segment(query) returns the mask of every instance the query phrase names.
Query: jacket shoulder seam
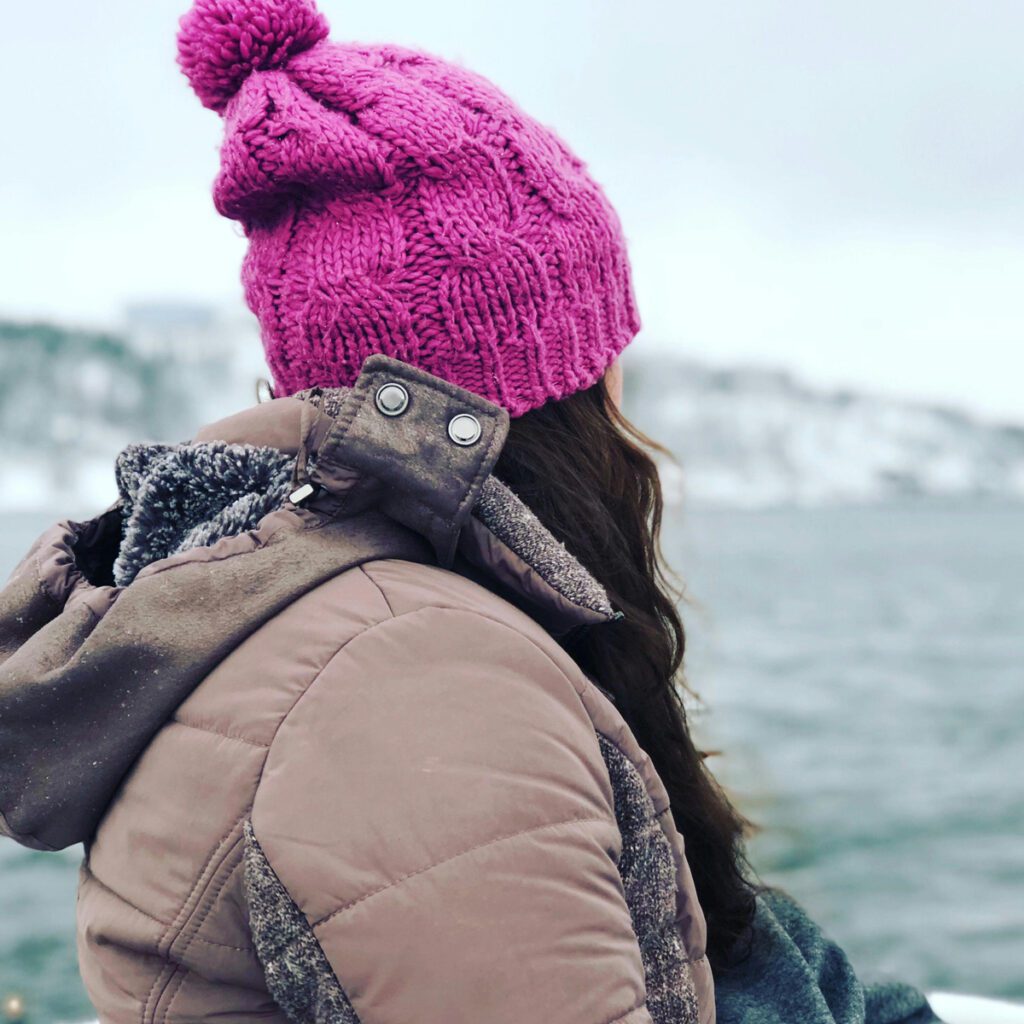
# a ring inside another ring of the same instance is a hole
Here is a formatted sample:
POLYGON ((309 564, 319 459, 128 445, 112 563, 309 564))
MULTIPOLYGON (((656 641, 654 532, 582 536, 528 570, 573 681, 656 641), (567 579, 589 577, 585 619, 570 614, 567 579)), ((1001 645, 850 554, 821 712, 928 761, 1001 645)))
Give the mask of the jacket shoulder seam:
MULTIPOLYGON (((594 685, 582 670, 578 669, 583 685, 578 685, 564 668, 532 637, 525 632, 495 617, 473 609, 465 609, 448 606, 424 606, 435 607, 443 611, 449 611, 466 614, 489 621, 512 633, 531 645, 537 652, 541 654, 556 671, 571 687, 580 699, 594 685)), ((584 704, 589 719, 591 715, 584 704)))
POLYGON ((380 626, 405 617, 401 615, 377 619, 365 625, 340 643, 321 666, 312 674, 307 683, 301 690, 279 720, 267 746, 267 755, 262 766, 253 791, 253 806, 257 798, 270 753, 282 729, 297 707, 333 663, 351 644, 380 626))
MULTIPOLYGON (((304 687, 278 723, 254 789, 251 807, 255 806, 272 749, 284 725, 301 702, 336 660, 349 646, 378 628, 427 612, 448 612, 467 615, 494 623, 528 643, 540 653, 581 699, 591 682, 581 671, 583 686, 578 686, 569 675, 533 638, 496 618, 472 609, 430 604, 426 604, 369 624, 340 644, 304 687)), ((477 849, 540 829, 560 827, 576 821, 604 822, 604 818, 585 816, 531 827, 509 835, 496 837, 455 854, 444 860, 418 869, 348 903, 315 922, 315 928, 349 908, 414 876, 430 870, 454 858, 463 856, 477 849)))
POLYGON ((391 618, 396 618, 397 616, 392 605, 379 581, 368 571, 366 567, 367 563, 361 563, 358 567, 364 577, 365 576, 379 593, 386 607, 391 618))
POLYGON ((269 744, 265 742, 255 740, 242 736, 234 735, 228 732, 191 722, 175 716, 167 722, 167 726, 176 726, 209 735, 218 737, 261 749, 266 749, 269 744))
MULTIPOLYGON (((520 638, 537 650, 572 688, 580 698, 591 684, 581 670, 584 685, 578 686, 569 675, 532 637, 497 618, 472 609, 435 604, 426 604, 415 608, 371 622, 343 641, 311 678, 280 719, 268 746, 268 757, 283 727, 297 707, 336 660, 351 645, 375 630, 388 624, 406 620, 413 616, 429 612, 446 612, 466 615, 491 622, 520 638)), ((255 787, 257 792, 262 781, 262 771, 255 787)))
MULTIPOLYGON (((489 621, 526 642, 540 653, 581 698, 594 684, 580 669, 581 684, 579 685, 563 667, 528 633, 490 614, 473 608, 439 603, 428 603, 393 615, 394 620, 401 619, 423 612, 446 612, 467 615, 477 619, 489 621)), ((543 630, 538 624, 537 628, 543 630)))

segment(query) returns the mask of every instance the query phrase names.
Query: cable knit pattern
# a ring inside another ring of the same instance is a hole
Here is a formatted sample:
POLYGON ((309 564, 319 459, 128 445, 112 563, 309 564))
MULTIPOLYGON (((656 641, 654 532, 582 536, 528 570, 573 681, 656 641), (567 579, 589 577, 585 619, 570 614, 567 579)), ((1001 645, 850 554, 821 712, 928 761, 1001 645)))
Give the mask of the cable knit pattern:
POLYGON ((279 396, 313 386, 351 385, 367 355, 380 352, 396 357, 503 405, 513 416, 592 385, 639 329, 624 240, 617 216, 602 191, 560 138, 527 116, 486 79, 434 57, 392 46, 346 45, 325 40, 326 22, 306 0, 200 0, 181 22, 178 60, 203 104, 224 114, 226 128, 213 198, 220 213, 242 222, 250 243, 242 274, 248 302, 261 324, 264 345, 279 396))

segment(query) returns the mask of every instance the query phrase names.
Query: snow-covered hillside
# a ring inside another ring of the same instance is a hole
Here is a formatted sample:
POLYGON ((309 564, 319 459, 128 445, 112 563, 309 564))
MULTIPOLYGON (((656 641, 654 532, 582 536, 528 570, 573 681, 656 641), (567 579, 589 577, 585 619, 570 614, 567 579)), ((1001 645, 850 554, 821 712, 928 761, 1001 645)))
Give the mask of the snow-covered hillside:
POLYGON ((0 511, 66 508, 69 514, 85 514, 109 503, 116 497, 112 466, 114 456, 129 442, 139 440, 181 441, 189 437, 196 427, 253 403, 260 365, 258 340, 251 327, 226 320, 203 308, 146 306, 130 310, 122 329, 107 332, 67 329, 49 324, 0 322, 0 511))
POLYGON ((844 391, 829 392, 808 387, 788 373, 749 368, 715 368, 692 361, 661 358, 635 358, 626 363, 626 408, 647 433, 670 448, 681 465, 663 464, 663 475, 670 498, 694 503, 750 507, 776 505, 874 502, 923 497, 978 497, 1024 500, 1024 426, 986 423, 961 411, 844 391))
MULTIPOLYGON (((625 407, 640 427, 674 451, 682 466, 662 464, 669 499, 688 503, 739 506, 865 502, 933 496, 1024 499, 1024 427, 987 424, 960 412, 850 393, 832 393, 807 387, 786 373, 743 368, 721 369, 640 348, 627 354, 625 407)), ((184 440, 199 425, 251 404, 262 367, 259 344, 251 321, 232 321, 206 309, 174 305, 136 307, 118 331, 98 332, 65 329, 47 324, 0 324, 0 510, 63 508, 74 514, 96 510, 114 498, 112 459, 124 444, 134 440, 184 440)))

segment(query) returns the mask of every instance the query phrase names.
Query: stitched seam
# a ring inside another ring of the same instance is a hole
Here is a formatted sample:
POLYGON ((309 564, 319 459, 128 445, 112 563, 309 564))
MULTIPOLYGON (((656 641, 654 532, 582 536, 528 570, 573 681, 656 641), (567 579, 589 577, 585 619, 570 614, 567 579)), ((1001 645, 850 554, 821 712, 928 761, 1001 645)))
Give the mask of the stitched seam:
POLYGON ((639 1011, 645 1008, 646 1004, 646 999, 622 1015, 606 1023, 609 1024, 622 1024, 639 1011))
POLYGON ((253 793, 253 801, 251 807, 255 805, 259 790, 263 782, 263 774, 267 767, 267 763, 270 759, 270 753, 281 730, 303 698, 316 684, 319 679, 331 666, 336 658, 354 641, 387 622, 392 622, 414 612, 409 611, 389 619, 380 619, 365 626, 340 644, 329 658, 320 667, 292 703, 291 707, 281 716, 267 749, 268 753, 261 768, 259 777, 256 781, 256 787, 253 793))
MULTIPOLYGON (((204 893, 202 902, 193 912, 188 924, 192 925, 192 919, 196 922, 191 935, 186 940, 184 946, 178 955, 183 959, 187 954, 196 938, 196 934, 205 922, 223 890, 242 864, 241 859, 221 878, 212 892, 208 891, 204 893)), ((183 972, 175 989, 167 1001, 162 1016, 162 1022, 165 1024, 175 1002, 182 991, 191 971, 188 967, 183 965, 183 972)), ((244 834, 240 834, 236 842, 225 855, 218 869, 230 858, 244 838, 244 834)))
POLYGON ((337 916, 378 895, 402 883, 477 851, 529 834, 579 823, 607 823, 607 818, 595 816, 580 816, 529 827, 501 836, 490 839, 399 877, 341 906, 312 924, 314 929, 327 923, 337 916))
POLYGON ((435 607, 441 610, 459 612, 492 622, 526 641, 542 655, 572 688, 580 698, 593 686, 588 677, 583 676, 583 687, 578 687, 576 683, 560 665, 556 662, 552 656, 531 637, 503 621, 490 615, 470 609, 455 608, 448 606, 425 606, 419 611, 435 607))
POLYGON ((162 995, 177 969, 175 964, 166 962, 167 954, 163 952, 161 948, 172 925, 167 925, 161 935, 156 946, 157 953, 165 960, 163 967, 155 975, 144 1004, 141 1017, 143 1024, 152 1021, 152 1016, 162 995), (154 1004, 154 996, 157 1000, 154 1004), (159 994, 156 993, 159 987, 159 994))
POLYGON ((214 735, 258 748, 266 749, 270 744, 234 735, 215 729, 189 722, 179 718, 174 718, 168 724, 182 727, 188 729, 214 735))
POLYGON ((166 1024, 167 1018, 171 1008, 181 991, 190 973, 189 969, 182 965, 175 968, 175 973, 169 981, 161 995, 160 1000, 166 995, 168 997, 160 1013, 160 1024, 166 1024), (173 982, 173 991, 171 987, 173 982))
MULTIPOLYGON (((176 917, 172 923, 172 927, 178 927, 181 921, 180 927, 184 928, 194 909, 190 905, 199 890, 210 867, 216 857, 237 827, 241 819, 237 819, 228 830, 214 846, 197 874, 194 882, 176 917)), ((226 852, 230 852, 230 846, 226 852)))
POLYGON ((467 615, 492 622, 526 641, 545 657, 581 698, 592 685, 585 675, 583 686, 580 690, 569 676, 539 644, 524 633, 491 616, 474 610, 430 603, 369 624, 344 641, 340 645, 311 679, 282 717, 277 726, 268 748, 268 756, 261 769, 254 793, 254 803, 260 787, 270 752, 281 730, 298 705, 335 661, 354 642, 379 627, 422 613, 433 611, 448 611, 467 615))
POLYGON ((191 938, 190 943, 197 943, 218 948, 245 953, 250 953, 254 952, 254 947, 250 946, 243 946, 241 947, 203 938, 196 935, 191 938))
MULTIPOLYGON (((206 859, 196 877, 195 881, 173 921, 166 926, 157 944, 157 950, 164 956, 170 957, 170 950, 174 943, 175 939, 168 943, 166 951, 162 949, 168 937, 180 924, 183 928, 191 912, 189 905, 192 901, 216 855, 238 825, 237 820, 229 830, 215 845, 206 859)), ((172 965, 169 975, 166 968, 157 975, 150 988, 143 1010, 143 1021, 154 1021, 157 1008, 177 972, 177 966, 172 965), (155 1004, 152 1000, 156 996, 155 1004)))
MULTIPOLYGON (((85 870, 89 880, 95 884, 103 891, 121 903, 147 919, 166 928, 171 926, 170 924, 145 911, 119 893, 104 882, 85 864, 85 870)), ((239 947, 195 936, 192 941, 219 948, 245 953, 250 953, 254 951, 252 946, 239 947)))
MULTIPOLYGON (((460 613, 492 622, 528 642, 541 653, 581 698, 592 684, 585 676, 582 688, 578 688, 565 671, 556 663, 552 657, 531 638, 496 618, 477 611, 440 605, 425 605, 396 615, 391 618, 379 620, 366 626, 343 642, 311 679, 282 717, 275 730, 268 751, 268 755, 261 769, 257 780, 251 807, 255 805, 271 751, 283 727, 300 703, 339 656, 354 642, 377 628, 409 617, 415 614, 432 611, 447 611, 460 613)), ((314 928, 356 904, 349 903, 316 922, 314 928)), ((579 818, 544 826, 540 828, 557 827, 575 821, 604 821, 604 818, 579 818)), ((354 902, 360 902, 388 887, 413 876, 408 874, 401 879, 395 880, 389 885, 361 897, 354 902)), ((461 856, 481 847, 475 847, 455 856, 461 856)), ((430 869, 427 867, 412 874, 418 874, 430 869)), ((490 840, 491 844, 502 840, 490 840)), ((491 845, 486 843, 481 846, 491 845)))
MULTIPOLYGON (((183 958, 187 953, 193 937, 205 921, 210 911, 228 882, 238 869, 239 863, 235 864, 218 879, 218 875, 223 871, 224 865, 230 861, 244 838, 240 832, 235 840, 224 853, 206 886, 204 886, 201 897, 196 903, 171 946, 171 950, 181 942, 180 951, 174 951, 175 956, 183 958)), ((237 820, 235 828, 244 821, 244 815, 237 820)))
POLYGON ((347 436, 358 413, 366 401, 369 394, 369 378, 362 375, 342 403, 339 413, 320 446, 318 461, 329 465, 347 436))
POLYGON ((383 588, 380 584, 370 573, 367 569, 365 562, 359 566, 363 574, 373 585, 379 592, 387 608, 389 613, 392 618, 396 617, 395 612, 383 588))
MULTIPOLYGON (((167 956, 181 958, 187 955, 194 933, 202 926, 213 903, 237 868, 237 864, 218 882, 211 897, 210 887, 223 865, 231 856, 243 837, 240 833, 238 837, 224 852, 210 878, 202 888, 202 895, 185 918, 178 933, 168 947, 167 956), (174 946, 186 933, 186 929, 191 927, 194 920, 196 920, 192 935, 185 938, 184 945, 180 952, 174 951, 174 946)), ((171 1008, 183 988, 190 972, 189 968, 177 959, 172 973, 163 987, 154 1005, 154 1024, 156 1024, 156 1013, 163 1002, 159 1018, 160 1024, 165 1024, 171 1008)), ((213 860, 212 854, 192 890, 184 906, 187 907, 200 888, 200 884, 213 860)), ((244 817, 237 820, 229 833, 217 844, 214 854, 218 852, 244 817)))
POLYGON ((180 965, 169 961, 155 979, 149 993, 143 1012, 143 1024, 155 1024, 157 1011, 164 996, 181 969, 180 965), (149 1007, 152 1000, 152 1008, 149 1007), (159 992, 156 991, 159 985, 159 992))
MULTIPOLYGON (((182 940, 184 943, 179 950, 175 950, 174 955, 182 958, 186 955, 198 932, 205 925, 210 913, 227 884, 242 865, 241 857, 215 883, 204 890, 202 899, 191 913, 175 942, 182 940)), ((243 836, 240 832, 238 840, 234 841, 221 859, 214 874, 214 879, 243 843, 243 836)), ((239 821, 245 821, 243 816, 239 821)))

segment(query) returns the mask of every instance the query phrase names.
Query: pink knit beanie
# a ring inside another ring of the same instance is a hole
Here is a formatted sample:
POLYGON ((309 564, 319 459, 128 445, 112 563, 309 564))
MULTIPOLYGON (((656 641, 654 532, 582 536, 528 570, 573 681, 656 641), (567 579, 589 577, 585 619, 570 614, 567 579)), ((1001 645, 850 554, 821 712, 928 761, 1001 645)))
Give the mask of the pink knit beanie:
POLYGON ((617 216, 602 191, 560 139, 526 115, 484 78, 431 56, 401 48, 328 42, 328 23, 309 0, 198 0, 179 27, 179 62, 203 104, 224 115, 225 133, 213 198, 220 213, 241 222, 250 243, 242 274, 248 303, 257 316, 278 396, 312 386, 351 385, 367 355, 384 352, 503 405, 514 416, 594 384, 639 329, 624 241, 617 216))

